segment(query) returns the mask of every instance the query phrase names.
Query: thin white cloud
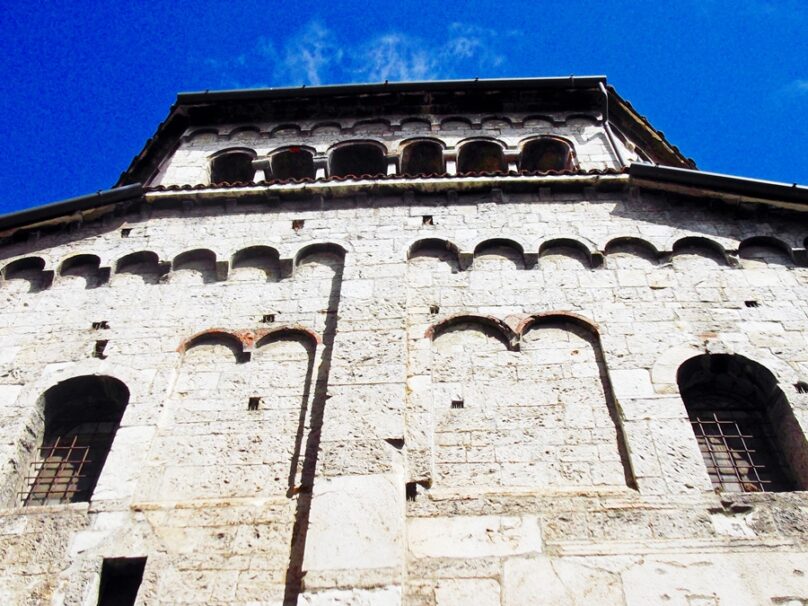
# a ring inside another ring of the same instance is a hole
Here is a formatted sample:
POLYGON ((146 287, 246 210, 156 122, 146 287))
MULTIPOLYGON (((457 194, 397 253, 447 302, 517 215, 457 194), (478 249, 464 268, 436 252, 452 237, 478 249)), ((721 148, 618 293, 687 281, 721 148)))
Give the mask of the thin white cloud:
POLYGON ((374 38, 360 47, 351 50, 349 55, 354 66, 354 70, 363 80, 376 81, 424 80, 437 77, 438 66, 435 55, 419 40, 399 33, 391 33, 374 38))
POLYGON ((808 79, 795 79, 782 88, 781 93, 791 97, 797 97, 808 96, 808 79))
POLYGON ((346 41, 320 22, 311 21, 280 45, 266 38, 259 38, 251 52, 227 59, 210 58, 204 64, 218 76, 221 85, 238 87, 266 85, 320 85, 326 82, 386 81, 420 80, 453 77, 474 77, 489 69, 502 65, 507 59, 501 49, 522 33, 516 31, 498 32, 492 29, 461 23, 447 25, 446 35, 433 42, 399 32, 389 32, 358 40, 346 41))

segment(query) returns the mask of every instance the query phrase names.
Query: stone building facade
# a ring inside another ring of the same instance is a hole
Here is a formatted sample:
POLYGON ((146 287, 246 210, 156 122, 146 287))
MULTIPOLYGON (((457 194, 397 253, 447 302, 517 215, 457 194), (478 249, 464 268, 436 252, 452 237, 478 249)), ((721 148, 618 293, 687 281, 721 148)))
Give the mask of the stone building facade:
POLYGON ((184 94, 112 190, 2 217, 0 349, 0 558, 0 604, 106 604, 507 606, 536 605, 804 606, 808 604, 808 236, 806 188, 700 172, 600 77, 393 84, 184 94))

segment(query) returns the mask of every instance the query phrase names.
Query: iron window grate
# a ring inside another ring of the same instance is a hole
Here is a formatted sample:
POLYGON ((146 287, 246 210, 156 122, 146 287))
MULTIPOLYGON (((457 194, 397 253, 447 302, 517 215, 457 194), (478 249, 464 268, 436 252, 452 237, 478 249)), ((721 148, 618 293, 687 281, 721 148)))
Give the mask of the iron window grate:
POLYGON ((771 492, 789 490, 790 485, 783 473, 781 464, 770 440, 770 426, 762 416, 749 411, 727 410, 718 411, 708 410, 690 412, 690 421, 710 477, 714 486, 723 492, 771 492))
POLYGON ((40 449, 38 459, 31 463, 31 471, 26 478, 26 486, 20 495, 25 505, 42 505, 89 501, 91 495, 112 443, 117 425, 110 422, 80 424, 67 433, 51 437, 40 449))

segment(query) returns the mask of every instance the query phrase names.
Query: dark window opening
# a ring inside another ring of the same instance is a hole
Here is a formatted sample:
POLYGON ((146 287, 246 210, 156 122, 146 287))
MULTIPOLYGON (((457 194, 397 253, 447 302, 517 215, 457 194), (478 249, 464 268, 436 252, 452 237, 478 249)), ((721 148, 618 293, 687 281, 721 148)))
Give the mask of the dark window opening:
POLYGON ((441 308, 437 305, 430 305, 429 310, 430 314, 435 315, 439 313, 440 309, 441 308))
POLYGON ((405 493, 407 501, 415 501, 417 497, 417 489, 418 485, 417 482, 408 482, 405 486, 405 493))
POLYGON ((757 301, 753 300, 748 300, 743 302, 747 308, 755 308, 759 307, 759 303, 757 301))
POLYGON ((305 220, 301 219, 297 219, 292 221, 292 226, 293 230, 297 231, 302 230, 305 224, 305 220))
POLYGON ((428 141, 421 141, 407 145, 404 149, 402 155, 402 174, 407 175, 427 175, 440 174, 445 173, 443 157, 443 151, 441 145, 437 143, 428 141))
POLYGON ((95 330, 109 329, 109 325, 108 321, 98 321, 92 323, 92 329, 95 330))
POLYGON ((315 177, 315 171, 313 159, 313 155, 309 152, 298 147, 292 147, 285 151, 274 154, 271 158, 271 168, 272 178, 277 179, 302 179, 315 177))
POLYGON ((808 383, 802 381, 798 381, 794 386, 797 392, 801 394, 805 394, 808 393, 808 383))
POLYGON ((129 397, 127 388, 114 378, 93 376, 75 378, 58 384, 44 394, 44 435, 36 460, 32 461, 23 496, 24 505, 47 505, 89 501, 101 472, 111 446, 129 397))
POLYGON ((250 397, 248 401, 248 411, 255 411, 259 410, 261 399, 260 397, 250 397))
POLYGON ((107 558, 103 560, 99 593, 98 606, 134 606, 142 580, 146 562, 146 557, 139 558, 107 558))
POLYGON ((122 238, 128 238, 132 232, 132 228, 122 228, 120 234, 122 238))
POLYGON ((463 409, 464 407, 464 401, 462 400, 452 400, 451 404, 451 408, 454 409, 463 409))
POLYGON ((572 151, 568 144, 558 140, 548 138, 528 142, 523 148, 520 159, 520 170, 536 172, 560 171, 572 169, 572 151))
POLYGON ((793 490, 795 484, 789 476, 789 466, 785 455, 787 447, 800 448, 799 444, 786 444, 778 442, 785 429, 795 419, 786 417, 789 407, 773 376, 759 365, 739 356, 719 354, 701 356, 689 360, 680 367, 678 377, 679 386, 697 442, 713 486, 723 492, 777 492, 793 490))
POLYGON ((109 340, 97 340, 94 347, 93 356, 100 359, 104 359, 108 356, 104 353, 109 340))
POLYGON ((252 166, 253 154, 246 152, 235 151, 223 154, 213 159, 211 163, 211 184, 218 184, 252 183, 254 179, 255 171, 252 166))
POLYGON ((262 316, 261 322, 264 323, 274 323, 275 321, 275 314, 266 314, 262 316))
POLYGON ((479 141, 464 144, 460 150, 458 160, 458 173, 462 174, 469 173, 492 173, 505 172, 507 169, 502 147, 496 143, 484 141, 479 141))
POLYGON ((432 215, 426 215, 422 216, 422 225, 429 226, 433 226, 434 224, 434 219, 432 215))
POLYGON ((385 175, 387 171, 387 161, 381 148, 368 144, 354 144, 335 149, 331 154, 330 163, 330 176, 344 177, 349 176, 366 176, 385 175))

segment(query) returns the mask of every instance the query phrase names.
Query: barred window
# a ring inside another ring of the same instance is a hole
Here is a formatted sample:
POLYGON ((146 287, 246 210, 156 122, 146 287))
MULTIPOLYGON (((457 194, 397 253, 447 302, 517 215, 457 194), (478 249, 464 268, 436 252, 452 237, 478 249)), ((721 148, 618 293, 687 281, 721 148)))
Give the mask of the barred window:
POLYGON ((801 460, 806 451, 805 436, 798 437, 791 431, 796 423, 793 413, 773 375, 762 366, 741 356, 723 355, 705 355, 688 360, 679 369, 678 378, 681 395, 685 404, 693 431, 713 486, 722 492, 779 492, 793 490, 795 486, 795 471, 799 468, 793 462, 801 460))
POLYGON ((45 505, 89 501, 106 460, 128 399, 128 391, 122 383, 108 377, 78 377, 59 384, 47 391, 44 397, 44 435, 36 458, 31 463, 22 496, 24 505, 45 505))

